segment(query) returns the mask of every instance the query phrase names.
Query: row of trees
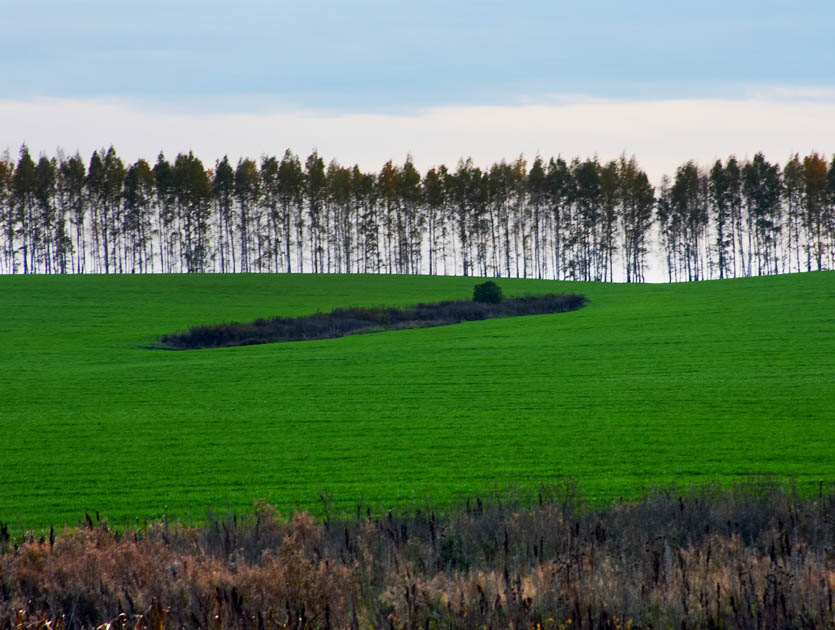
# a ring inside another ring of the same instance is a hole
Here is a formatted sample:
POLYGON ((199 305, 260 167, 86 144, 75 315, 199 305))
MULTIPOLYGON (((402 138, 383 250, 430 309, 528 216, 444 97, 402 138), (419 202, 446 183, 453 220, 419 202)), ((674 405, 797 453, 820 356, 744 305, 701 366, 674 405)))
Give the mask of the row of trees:
POLYGON ((669 281, 770 274, 835 267, 835 157, 829 165, 821 155, 793 156, 782 168, 759 154, 740 163, 734 156, 705 170, 691 160, 655 188, 633 157, 602 163, 596 158, 503 161, 484 169, 462 159, 453 171, 442 165, 420 174, 409 156, 401 166, 388 161, 377 174, 323 160, 315 150, 303 161, 288 149, 281 158, 241 159, 234 165, 225 157, 208 169, 193 153, 177 155, 173 163, 160 154, 153 165, 142 158, 126 166, 113 148, 94 152, 86 163, 80 155, 33 158, 25 145, 15 163, 8 155, 0 161, 0 271, 7 273, 277 272, 450 274, 639 282, 645 279, 654 245, 663 256, 669 281))
POLYGON ((656 213, 669 279, 673 280, 762 275, 833 268, 835 261, 835 156, 829 166, 821 155, 814 153, 802 158, 794 154, 783 167, 767 161, 761 153, 742 163, 732 156, 724 162, 718 161, 706 172, 690 161, 678 168, 673 182, 665 177, 657 194, 656 213))

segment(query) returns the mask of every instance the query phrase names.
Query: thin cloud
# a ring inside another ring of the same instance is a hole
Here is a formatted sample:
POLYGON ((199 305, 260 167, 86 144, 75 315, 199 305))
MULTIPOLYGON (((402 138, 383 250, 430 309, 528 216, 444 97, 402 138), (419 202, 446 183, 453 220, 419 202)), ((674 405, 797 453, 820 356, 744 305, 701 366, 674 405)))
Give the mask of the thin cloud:
POLYGON ((603 101, 590 99, 511 106, 448 106, 400 114, 357 113, 327 114, 310 110, 189 115, 126 103, 60 99, 0 101, 0 115, 5 131, 1 140, 13 155, 24 141, 33 153, 55 154, 58 148, 88 156, 92 151, 113 144, 126 162, 142 157, 153 161, 161 150, 171 157, 191 150, 209 166, 225 154, 234 160, 243 156, 280 155, 288 147, 303 157, 316 148, 323 157, 376 172, 387 160, 401 161, 410 153, 421 170, 442 163, 453 169, 459 158, 472 157, 479 166, 523 156, 599 157, 603 161, 634 154, 655 183, 691 158, 704 165, 733 154, 743 158, 761 150, 769 159, 784 162, 791 154, 835 151, 835 99, 776 97, 773 93, 769 98, 603 101))

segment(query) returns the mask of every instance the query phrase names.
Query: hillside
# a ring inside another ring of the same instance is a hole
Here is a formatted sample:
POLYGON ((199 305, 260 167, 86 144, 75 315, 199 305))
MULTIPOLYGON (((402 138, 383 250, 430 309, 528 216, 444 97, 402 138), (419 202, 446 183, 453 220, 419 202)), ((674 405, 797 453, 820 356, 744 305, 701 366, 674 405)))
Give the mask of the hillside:
POLYGON ((240 509, 261 498, 283 509, 319 505, 321 492, 349 509, 359 502, 381 508, 447 501, 462 494, 512 486, 527 490, 561 477, 576 476, 589 496, 600 499, 636 494, 649 484, 689 483, 761 473, 792 477, 805 489, 835 478, 832 432, 835 386, 835 272, 668 285, 625 285, 499 280, 506 295, 559 292, 587 295, 589 306, 571 313, 504 319, 308 342, 177 352, 148 349, 160 336, 199 324, 307 314, 346 305, 404 305, 470 296, 475 279, 446 277, 265 275, 0 277, 0 372, 3 376, 0 422, 5 437, 0 465, 0 520, 16 529, 75 523, 84 512, 98 510, 112 522, 127 523, 168 512, 171 517, 201 520, 207 507, 240 509))

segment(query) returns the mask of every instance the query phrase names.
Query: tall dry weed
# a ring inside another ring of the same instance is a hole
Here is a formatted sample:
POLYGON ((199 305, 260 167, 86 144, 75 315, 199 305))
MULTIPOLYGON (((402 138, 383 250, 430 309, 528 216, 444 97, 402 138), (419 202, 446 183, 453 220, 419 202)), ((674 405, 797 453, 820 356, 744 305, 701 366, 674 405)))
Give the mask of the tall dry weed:
POLYGON ((640 500, 593 510, 575 495, 545 492, 536 507, 525 507, 508 498, 478 499, 441 517, 431 510, 374 518, 358 509, 356 517, 318 521, 303 513, 284 519, 268 505, 258 504, 251 514, 209 518, 202 527, 171 526, 164 521, 139 530, 112 531, 104 524, 65 531, 49 542, 27 537, 0 553, 0 628, 42 628, 504 628, 818 628, 835 627, 832 590, 835 585, 835 502, 831 492, 807 499, 768 481, 726 488, 704 487, 680 494, 658 489, 640 500))

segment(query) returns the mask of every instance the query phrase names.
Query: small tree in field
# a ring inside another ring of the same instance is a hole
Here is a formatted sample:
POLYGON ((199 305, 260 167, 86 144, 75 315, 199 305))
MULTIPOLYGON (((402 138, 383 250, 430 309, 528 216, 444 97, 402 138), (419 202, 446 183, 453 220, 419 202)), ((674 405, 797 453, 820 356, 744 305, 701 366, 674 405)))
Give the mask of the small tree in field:
POLYGON ((490 303, 497 304, 502 302, 503 297, 501 288, 495 283, 491 281, 486 282, 481 284, 475 285, 473 293, 473 302, 490 303))

